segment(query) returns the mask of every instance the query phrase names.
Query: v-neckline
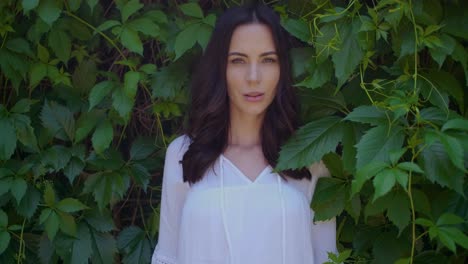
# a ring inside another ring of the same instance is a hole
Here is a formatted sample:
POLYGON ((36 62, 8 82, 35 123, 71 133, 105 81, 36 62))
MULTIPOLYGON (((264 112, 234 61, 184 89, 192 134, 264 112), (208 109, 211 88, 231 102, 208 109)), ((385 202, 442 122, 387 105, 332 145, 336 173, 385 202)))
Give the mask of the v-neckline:
POLYGON ((266 173, 270 167, 269 163, 256 177, 255 180, 250 179, 250 178, 243 173, 235 164, 222 154, 221 153, 221 158, 228 162, 230 165, 238 175, 250 184, 256 184, 263 175, 266 174, 266 173))

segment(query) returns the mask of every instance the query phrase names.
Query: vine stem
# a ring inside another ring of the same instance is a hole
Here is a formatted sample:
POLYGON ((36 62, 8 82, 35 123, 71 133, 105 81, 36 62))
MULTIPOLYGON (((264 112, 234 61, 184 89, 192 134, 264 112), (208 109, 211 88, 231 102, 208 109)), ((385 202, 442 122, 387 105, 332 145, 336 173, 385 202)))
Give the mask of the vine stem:
MULTIPOLYGON (((413 76, 414 82, 413 91, 414 95, 417 91, 418 67, 418 48, 417 50, 419 40, 418 39, 417 27, 414 15, 413 10, 412 0, 409 0, 409 10, 413 27, 415 40, 414 47, 414 71, 413 76)), ((413 264, 416 240, 417 240, 416 235, 415 210, 413 198, 412 193, 412 171, 409 171, 408 190, 408 195, 410 202, 412 218, 412 232, 411 253, 409 263, 413 264)), ((413 162, 415 158, 414 147, 412 150, 413 154, 412 161, 413 162)))

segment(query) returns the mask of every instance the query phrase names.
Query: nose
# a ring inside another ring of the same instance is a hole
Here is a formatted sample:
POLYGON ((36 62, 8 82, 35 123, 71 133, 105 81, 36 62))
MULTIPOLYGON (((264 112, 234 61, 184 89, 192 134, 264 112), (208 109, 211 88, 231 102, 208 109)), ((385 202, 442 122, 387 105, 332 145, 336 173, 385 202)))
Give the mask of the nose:
POLYGON ((259 82, 261 77, 259 65, 256 63, 251 63, 248 68, 247 77, 247 81, 253 83, 257 83, 259 82))

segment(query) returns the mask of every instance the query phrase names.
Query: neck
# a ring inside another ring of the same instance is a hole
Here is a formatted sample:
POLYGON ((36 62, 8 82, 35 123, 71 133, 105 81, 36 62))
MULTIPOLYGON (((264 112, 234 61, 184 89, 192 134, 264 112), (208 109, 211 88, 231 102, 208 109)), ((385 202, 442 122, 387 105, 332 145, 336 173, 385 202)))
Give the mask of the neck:
POLYGON ((228 145, 232 145, 243 146, 247 147, 250 146, 261 145, 261 138, 260 133, 264 115, 258 116, 250 116, 244 115, 232 114, 230 118, 229 136, 228 141, 228 145))

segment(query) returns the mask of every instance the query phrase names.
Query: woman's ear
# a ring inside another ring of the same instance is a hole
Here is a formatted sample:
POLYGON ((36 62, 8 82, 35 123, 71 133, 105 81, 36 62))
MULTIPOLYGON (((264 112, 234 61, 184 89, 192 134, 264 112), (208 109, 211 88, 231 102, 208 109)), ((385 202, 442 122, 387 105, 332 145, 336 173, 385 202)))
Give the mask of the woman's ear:
POLYGON ((329 177, 331 176, 329 171, 321 159, 319 162, 316 162, 312 164, 308 167, 309 172, 311 173, 312 177, 319 177, 317 178, 324 177, 329 177))

